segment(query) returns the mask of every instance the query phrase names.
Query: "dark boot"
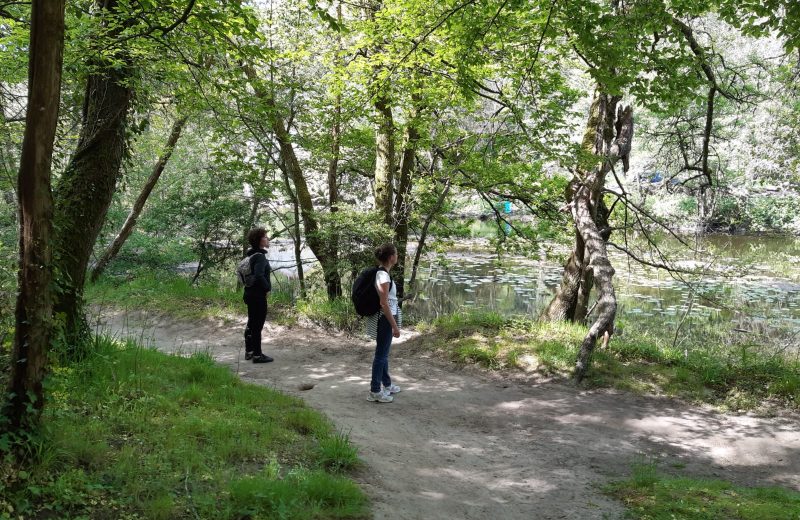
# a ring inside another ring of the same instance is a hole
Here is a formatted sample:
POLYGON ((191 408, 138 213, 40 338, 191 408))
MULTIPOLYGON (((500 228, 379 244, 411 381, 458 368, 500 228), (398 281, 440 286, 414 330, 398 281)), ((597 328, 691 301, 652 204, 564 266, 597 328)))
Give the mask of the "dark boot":
POLYGON ((265 363, 272 362, 273 358, 264 354, 260 354, 253 357, 252 358, 253 363, 265 363))
POLYGON ((245 360, 251 360, 254 355, 254 348, 252 344, 252 338, 250 330, 247 326, 244 332, 245 348, 245 360))

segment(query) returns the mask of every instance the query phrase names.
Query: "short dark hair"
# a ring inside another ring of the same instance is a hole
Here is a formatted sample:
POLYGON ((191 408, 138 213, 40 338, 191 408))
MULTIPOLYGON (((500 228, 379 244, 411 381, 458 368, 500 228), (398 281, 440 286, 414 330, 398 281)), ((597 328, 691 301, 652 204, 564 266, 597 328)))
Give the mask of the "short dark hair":
POLYGON ((393 243, 385 243, 378 247, 375 251, 375 256, 378 261, 382 263, 386 262, 391 256, 397 254, 397 250, 393 243))
POLYGON ((247 236, 248 242, 253 249, 259 249, 261 240, 266 234, 266 230, 263 228, 255 228, 250 230, 247 236))

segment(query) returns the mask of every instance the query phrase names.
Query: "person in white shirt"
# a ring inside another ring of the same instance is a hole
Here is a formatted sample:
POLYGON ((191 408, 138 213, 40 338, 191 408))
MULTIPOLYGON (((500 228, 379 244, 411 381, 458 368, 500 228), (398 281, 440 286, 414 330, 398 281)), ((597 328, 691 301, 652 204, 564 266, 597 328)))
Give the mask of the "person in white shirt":
POLYGON ((370 390, 367 400, 374 402, 392 402, 396 393, 400 392, 400 387, 392 383, 389 373, 388 357, 391 346, 392 339, 400 336, 400 325, 402 321, 402 315, 397 298, 396 287, 389 273, 398 261, 397 249, 393 244, 389 243, 376 248, 375 255, 380 267, 376 273, 375 284, 380 300, 380 310, 374 315, 367 318, 367 331, 376 341, 376 349, 372 367, 370 390))

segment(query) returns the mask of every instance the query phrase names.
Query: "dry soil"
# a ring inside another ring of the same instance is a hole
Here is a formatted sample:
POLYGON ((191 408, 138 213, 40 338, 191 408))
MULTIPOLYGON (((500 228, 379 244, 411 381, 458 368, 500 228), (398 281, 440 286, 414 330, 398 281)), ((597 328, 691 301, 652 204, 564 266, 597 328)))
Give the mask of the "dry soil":
POLYGON ((393 344, 389 370, 402 391, 390 405, 367 402, 373 343, 308 328, 287 328, 267 323, 263 350, 276 359, 273 363, 256 365, 244 360, 242 322, 193 322, 141 312, 104 312, 98 322, 102 328, 118 336, 133 336, 164 351, 186 353, 204 349, 246 381, 275 388, 301 397, 311 406, 327 415, 354 442, 365 465, 356 477, 372 499, 374 519, 421 520, 501 520, 621 518, 623 506, 600 491, 603 484, 628 475, 633 462, 656 460, 663 469, 696 476, 720 478, 751 486, 774 485, 800 490, 800 422, 795 415, 765 418, 742 415, 724 415, 712 409, 663 398, 608 391, 585 391, 566 384, 539 382, 485 372, 444 361, 418 347, 409 347, 409 331, 393 344))

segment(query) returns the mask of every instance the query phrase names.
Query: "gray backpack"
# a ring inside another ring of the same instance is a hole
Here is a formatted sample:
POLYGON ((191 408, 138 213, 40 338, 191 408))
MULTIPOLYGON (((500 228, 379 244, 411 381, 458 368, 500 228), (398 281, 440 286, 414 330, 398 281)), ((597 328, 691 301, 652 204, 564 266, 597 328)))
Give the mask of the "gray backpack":
POLYGON ((239 281, 246 287, 250 287, 254 285, 255 281, 255 277, 252 268, 252 258, 257 254, 264 254, 262 253, 253 253, 255 254, 243 258, 238 264, 236 268, 236 274, 239 281))

